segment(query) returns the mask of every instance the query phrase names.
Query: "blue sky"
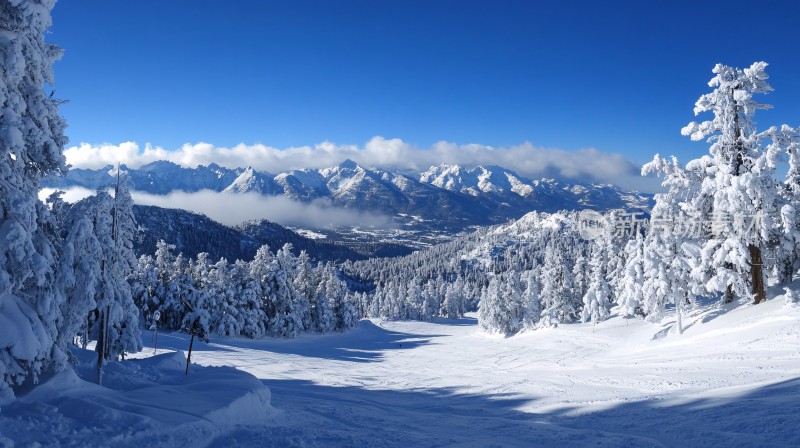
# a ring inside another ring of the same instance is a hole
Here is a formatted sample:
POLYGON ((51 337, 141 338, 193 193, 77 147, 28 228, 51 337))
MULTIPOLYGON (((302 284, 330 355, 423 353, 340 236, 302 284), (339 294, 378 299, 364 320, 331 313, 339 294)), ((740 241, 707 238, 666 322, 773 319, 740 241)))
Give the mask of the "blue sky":
POLYGON ((279 148, 329 142, 362 145, 374 136, 398 139, 425 148, 440 140, 507 147, 528 141, 537 146, 576 150, 589 147, 626 156, 638 162, 650 160, 653 153, 675 154, 684 159, 698 156, 707 147, 680 135, 680 128, 693 119, 692 108, 697 97, 705 92, 715 62, 744 66, 761 59, 768 62, 774 92, 765 99, 776 109, 760 113, 759 124, 800 124, 800 60, 798 56, 800 3, 789 1, 736 2, 676 1, 585 2, 485 1, 358 1, 60 0, 53 11, 54 24, 48 39, 66 49, 63 59, 55 64, 57 96, 71 101, 61 109, 70 124, 68 132, 72 144, 134 141, 174 149, 185 143, 206 142, 221 146, 261 143, 279 148))

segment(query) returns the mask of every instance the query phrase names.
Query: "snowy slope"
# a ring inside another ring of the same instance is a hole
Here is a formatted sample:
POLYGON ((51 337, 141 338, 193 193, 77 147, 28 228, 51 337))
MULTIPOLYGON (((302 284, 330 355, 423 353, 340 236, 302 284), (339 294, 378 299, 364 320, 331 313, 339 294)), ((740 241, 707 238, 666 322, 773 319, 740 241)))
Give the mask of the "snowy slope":
MULTIPOLYGON (((762 305, 704 305, 685 318, 686 332, 678 335, 672 316, 657 324, 616 317, 597 325, 573 324, 504 338, 479 332, 473 317, 432 322, 390 322, 364 319, 355 331, 322 336, 306 335, 290 340, 225 339, 196 344, 192 360, 207 366, 236 366, 262 381, 231 369, 194 367, 187 382, 181 373, 182 355, 151 357, 150 349, 140 354, 143 360, 109 365, 107 388, 96 387, 69 374, 58 375, 0 411, 0 446, 15 441, 24 446, 35 441, 51 446, 55 441, 78 446, 300 446, 304 447, 507 446, 799 446, 800 434, 800 307, 787 307, 779 295, 762 305)), ((168 334, 159 336, 161 349, 184 349, 187 345, 186 334, 168 334)))
POLYGON ((303 446, 646 446, 797 446, 800 442, 800 338, 800 309, 785 309, 780 297, 760 306, 747 306, 724 313, 713 306, 690 315, 690 325, 683 335, 676 334, 671 319, 657 325, 616 317, 593 328, 590 324, 563 326, 557 329, 541 330, 506 339, 479 333, 472 319, 431 323, 364 321, 355 333, 322 337, 307 337, 294 341, 233 341, 220 345, 235 351, 203 352, 201 363, 235 365, 265 380, 274 393, 274 405, 287 411, 270 425, 224 436, 219 443, 236 442, 245 446, 259 446, 259 440, 272 440, 267 447, 302 441, 303 446))

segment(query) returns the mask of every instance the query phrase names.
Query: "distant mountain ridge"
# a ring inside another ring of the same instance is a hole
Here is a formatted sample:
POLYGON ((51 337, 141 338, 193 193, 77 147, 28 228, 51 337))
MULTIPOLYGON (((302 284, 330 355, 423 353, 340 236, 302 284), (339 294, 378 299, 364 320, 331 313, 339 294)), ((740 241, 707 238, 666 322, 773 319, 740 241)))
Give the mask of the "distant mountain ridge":
MULTIPOLYGON (((621 208, 640 210, 648 210, 653 199, 651 195, 624 191, 613 185, 570 183, 551 179, 529 180, 504 167, 488 165, 471 168, 443 164, 419 173, 406 171, 396 172, 365 168, 350 159, 336 166, 322 169, 302 169, 273 174, 248 167, 232 169, 213 164, 189 169, 167 161, 154 162, 136 169, 120 167, 126 171, 135 190, 162 195, 175 191, 194 192, 202 190, 237 193, 255 193, 267 196, 284 196, 304 203, 324 198, 335 206, 392 216, 402 228, 459 231, 471 226, 495 224, 518 218, 531 211, 575 210, 589 208, 603 211, 621 208)), ((64 177, 47 179, 44 186, 56 188, 82 187, 94 189, 112 185, 115 168, 108 166, 99 170, 73 169, 64 177)))
POLYGON ((373 243, 343 242, 324 239, 310 239, 284 227, 266 220, 248 222, 239 226, 229 227, 212 220, 204 215, 178 209, 171 209, 152 206, 134 205, 134 213, 139 229, 139 234, 134 243, 134 249, 137 255, 152 255, 155 251, 158 240, 163 240, 175 246, 175 251, 193 259, 200 252, 208 253, 210 259, 216 261, 223 257, 231 261, 238 259, 251 260, 260 246, 267 245, 274 251, 288 243, 292 245, 295 255, 304 250, 313 260, 341 262, 347 260, 360 260, 377 257, 391 257, 410 254, 412 249, 398 244, 377 242, 373 243))

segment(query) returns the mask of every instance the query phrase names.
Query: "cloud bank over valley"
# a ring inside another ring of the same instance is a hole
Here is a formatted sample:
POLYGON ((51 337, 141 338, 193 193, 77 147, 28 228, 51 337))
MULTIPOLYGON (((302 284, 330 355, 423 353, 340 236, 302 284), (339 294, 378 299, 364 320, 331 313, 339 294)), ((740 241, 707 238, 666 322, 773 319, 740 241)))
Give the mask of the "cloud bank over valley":
MULTIPOLYGON (((203 190, 190 193, 178 191, 165 195, 157 195, 136 191, 132 192, 134 202, 139 205, 149 205, 167 208, 176 208, 204 214, 210 218, 225 225, 234 226, 248 221, 264 219, 287 226, 319 228, 340 227, 362 227, 391 228, 395 225, 391 217, 332 206, 329 201, 321 199, 308 203, 299 202, 283 196, 265 196, 254 193, 234 193, 203 190)), ((94 190, 78 187, 73 187, 65 190, 64 199, 71 203, 95 194, 94 190)), ((39 195, 42 200, 58 189, 46 188, 41 190, 39 195)))

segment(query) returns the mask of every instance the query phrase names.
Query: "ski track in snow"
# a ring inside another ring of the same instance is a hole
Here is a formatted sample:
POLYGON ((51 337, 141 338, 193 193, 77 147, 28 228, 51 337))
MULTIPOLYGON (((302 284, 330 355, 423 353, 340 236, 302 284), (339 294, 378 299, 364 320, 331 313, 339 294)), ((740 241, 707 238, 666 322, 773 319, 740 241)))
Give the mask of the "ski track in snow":
POLYGON ((757 306, 747 306, 721 314, 714 307, 689 314, 685 334, 677 335, 672 321, 655 324, 617 318, 598 324, 594 333, 591 324, 567 325, 506 338, 484 334, 477 329, 475 320, 423 322, 364 320, 353 332, 320 336, 304 335, 292 340, 224 340, 211 344, 212 351, 197 351, 192 360, 205 365, 231 365, 253 374, 270 387, 279 416, 261 426, 242 427, 212 442, 213 446, 453 446, 800 446, 800 310, 785 308, 779 299, 757 306))

